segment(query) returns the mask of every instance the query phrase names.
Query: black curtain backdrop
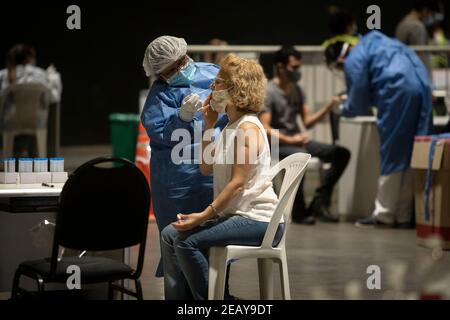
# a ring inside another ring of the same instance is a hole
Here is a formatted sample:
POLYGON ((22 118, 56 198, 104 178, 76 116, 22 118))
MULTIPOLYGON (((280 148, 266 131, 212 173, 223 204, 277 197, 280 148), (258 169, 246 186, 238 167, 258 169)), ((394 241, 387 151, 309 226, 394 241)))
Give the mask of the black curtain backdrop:
POLYGON ((52 62, 62 75, 64 88, 62 100, 62 145, 109 143, 110 139, 108 115, 113 112, 138 112, 138 92, 147 87, 147 80, 142 69, 142 61, 144 50, 150 41, 160 35, 171 35, 183 37, 191 44, 205 44, 212 38, 226 39, 230 44, 247 44, 258 45, 281 44, 320 45, 328 35, 328 18, 326 7, 332 4, 350 9, 357 18, 359 33, 366 34, 366 8, 374 3, 381 7, 382 31, 392 37, 397 23, 411 8, 411 1, 367 0, 327 1, 323 0, 305 1, 277 1, 273 0, 255 1, 146 1, 105 1, 50 1, 11 1, 2 3, 0 23, 0 67, 3 68, 7 50, 16 43, 25 42, 34 45, 37 51, 38 65, 45 68, 52 62), (75 3, 81 7, 81 30, 67 30, 66 25, 66 7, 75 3))

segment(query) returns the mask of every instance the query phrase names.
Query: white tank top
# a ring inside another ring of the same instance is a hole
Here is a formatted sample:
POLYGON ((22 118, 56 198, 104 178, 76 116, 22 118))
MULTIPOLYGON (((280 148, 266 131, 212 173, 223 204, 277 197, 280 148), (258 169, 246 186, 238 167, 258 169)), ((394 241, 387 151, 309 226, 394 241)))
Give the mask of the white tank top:
POLYGON ((263 126, 255 114, 247 114, 224 128, 219 137, 215 149, 213 169, 214 193, 214 198, 216 198, 229 182, 231 178, 234 148, 234 141, 240 125, 245 122, 249 122, 258 126, 259 132, 263 139, 263 145, 260 152, 251 168, 249 178, 241 193, 229 203, 226 209, 219 213, 219 215, 239 215, 256 221, 269 222, 272 216, 278 202, 278 198, 273 189, 271 178, 269 175, 271 162, 269 142, 263 126), (226 162, 227 156, 230 160, 226 162))

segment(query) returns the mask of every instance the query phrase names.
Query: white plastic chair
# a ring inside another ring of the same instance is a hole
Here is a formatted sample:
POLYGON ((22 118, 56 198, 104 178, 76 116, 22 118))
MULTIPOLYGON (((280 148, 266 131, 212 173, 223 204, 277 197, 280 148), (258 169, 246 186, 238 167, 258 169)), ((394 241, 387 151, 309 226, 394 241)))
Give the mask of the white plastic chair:
POLYGON ((252 258, 257 258, 258 262, 260 289, 260 295, 261 299, 273 299, 273 262, 279 263, 282 291, 282 295, 285 300, 291 300, 290 292, 288 270, 286 254, 285 242, 287 230, 296 193, 303 177, 308 163, 311 157, 310 154, 302 153, 297 153, 287 157, 272 167, 270 174, 274 183, 274 189, 278 194, 279 202, 272 217, 262 242, 261 246, 246 246, 230 245, 223 247, 211 247, 209 253, 209 279, 208 300, 223 300, 224 296, 225 282, 227 266, 228 261, 235 259, 252 258), (283 217, 285 224, 284 232, 280 241, 276 247, 272 246, 277 229, 283 217), (284 177, 281 176, 284 170, 284 177))
POLYGON ((15 136, 21 134, 30 134, 36 136, 39 157, 47 157, 47 122, 50 97, 50 91, 43 84, 35 83, 25 83, 23 84, 14 84, 10 86, 3 92, 2 105, 0 117, 1 126, 3 127, 3 140, 4 156, 13 156, 14 142, 15 136))

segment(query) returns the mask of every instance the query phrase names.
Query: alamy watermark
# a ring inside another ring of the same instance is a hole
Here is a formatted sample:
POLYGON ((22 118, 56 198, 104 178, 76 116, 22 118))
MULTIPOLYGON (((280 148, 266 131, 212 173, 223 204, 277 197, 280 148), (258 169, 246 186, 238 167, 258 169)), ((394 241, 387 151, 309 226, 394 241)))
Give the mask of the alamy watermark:
POLYGON ((366 21, 366 25, 367 29, 372 30, 380 30, 381 28, 381 10, 379 6, 375 5, 371 5, 367 8, 366 13, 370 15, 366 21))
POLYGON ((66 272, 66 273, 71 275, 67 277, 66 284, 66 285, 69 290, 75 290, 73 289, 80 290, 81 288, 81 270, 79 266, 75 265, 71 265, 67 267, 66 272))
POLYGON ((80 30, 81 28, 81 10, 79 6, 77 5, 71 5, 67 7, 66 12, 66 13, 71 15, 66 19, 66 25, 69 30, 80 30))
MULTIPOLYGON (((218 129, 209 129, 202 133, 201 123, 195 123, 193 136, 189 130, 180 128, 173 131, 170 138, 172 142, 177 142, 171 152, 171 161, 175 164, 206 164, 210 165, 217 164, 256 164, 260 159, 261 152, 264 152, 265 144, 265 138, 266 132, 258 132, 254 130, 232 129, 224 129, 219 137, 218 129), (203 150, 201 146, 203 142, 209 143, 203 150), (260 139, 257 138, 259 133, 260 139), (246 150, 246 152, 241 151, 246 150)), ((270 159, 278 163, 279 157, 279 145, 278 130, 272 130, 269 136, 270 144, 270 159)))
POLYGON ((368 290, 381 290, 381 268, 377 265, 371 265, 367 267, 366 272, 369 276, 366 281, 366 285, 368 290))
MULTIPOLYGON (((71 5, 67 7, 66 12, 69 15, 66 21, 66 27, 70 30, 81 30, 81 8, 77 5, 71 5)), ((381 30, 381 8, 377 5, 371 5, 367 8, 366 13, 371 15, 366 19, 366 25, 367 29, 372 30, 381 30)))

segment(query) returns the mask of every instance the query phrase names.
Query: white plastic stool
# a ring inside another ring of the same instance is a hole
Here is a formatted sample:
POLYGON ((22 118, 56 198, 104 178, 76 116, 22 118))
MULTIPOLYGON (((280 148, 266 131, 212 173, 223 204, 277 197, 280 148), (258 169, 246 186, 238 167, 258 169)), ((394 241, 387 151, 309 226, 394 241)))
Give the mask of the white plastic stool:
POLYGON ((261 299, 273 299, 273 262, 278 263, 280 270, 281 282, 283 299, 287 300, 291 300, 285 242, 285 240, 291 213, 296 193, 303 177, 308 163, 311 157, 309 154, 301 153, 297 153, 287 157, 283 160, 272 167, 270 174, 274 182, 275 191, 279 190, 278 194, 279 202, 268 226, 263 240, 261 246, 244 246, 230 245, 223 247, 211 247, 209 253, 209 277, 208 300, 224 300, 224 294, 227 263, 233 259, 256 258, 258 262, 260 289, 260 295, 261 299), (272 246, 280 222, 285 222, 284 232, 280 241, 276 247, 272 246), (280 178, 280 174, 284 171, 284 177, 280 178), (281 185, 276 183, 282 178, 281 185))

